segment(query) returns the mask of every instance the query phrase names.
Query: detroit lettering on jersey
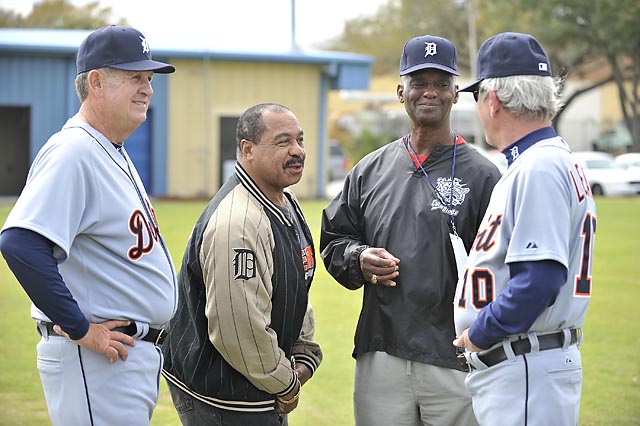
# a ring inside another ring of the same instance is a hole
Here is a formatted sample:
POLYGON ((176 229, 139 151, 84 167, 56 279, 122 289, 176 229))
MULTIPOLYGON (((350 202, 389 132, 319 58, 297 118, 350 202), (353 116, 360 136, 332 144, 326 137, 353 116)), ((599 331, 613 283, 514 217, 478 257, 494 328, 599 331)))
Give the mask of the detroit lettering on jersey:
POLYGON ((486 252, 492 248, 495 244, 494 238, 498 229, 502 222, 502 214, 498 214, 494 219, 491 214, 487 220, 488 226, 478 231, 473 247, 474 247, 475 251, 482 251, 486 252))
POLYGON ((140 259, 145 255, 149 253, 153 250, 154 244, 158 242, 159 238, 159 228, 154 209, 148 199, 145 198, 146 209, 149 213, 150 218, 147 218, 145 214, 139 209, 133 211, 128 222, 129 230, 136 240, 136 244, 131 247, 127 253, 129 260, 136 261, 140 259))

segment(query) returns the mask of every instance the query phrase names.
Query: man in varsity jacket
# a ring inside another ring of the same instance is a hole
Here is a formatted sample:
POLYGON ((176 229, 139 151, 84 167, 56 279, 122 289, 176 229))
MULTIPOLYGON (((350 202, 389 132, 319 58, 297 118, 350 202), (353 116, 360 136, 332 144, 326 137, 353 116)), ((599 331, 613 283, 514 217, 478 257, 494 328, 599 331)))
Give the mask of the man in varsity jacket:
POLYGON ((321 348, 313 341, 314 323, 308 293, 315 269, 315 257, 312 237, 296 198, 286 188, 301 180, 305 157, 302 130, 295 115, 285 107, 275 104, 260 104, 250 108, 239 118, 236 135, 238 149, 235 173, 211 200, 196 223, 185 252, 179 277, 179 307, 169 325, 168 336, 163 346, 165 361, 163 373, 183 425, 279 425, 286 424, 286 415, 297 406, 301 387, 313 374, 322 359, 321 348))

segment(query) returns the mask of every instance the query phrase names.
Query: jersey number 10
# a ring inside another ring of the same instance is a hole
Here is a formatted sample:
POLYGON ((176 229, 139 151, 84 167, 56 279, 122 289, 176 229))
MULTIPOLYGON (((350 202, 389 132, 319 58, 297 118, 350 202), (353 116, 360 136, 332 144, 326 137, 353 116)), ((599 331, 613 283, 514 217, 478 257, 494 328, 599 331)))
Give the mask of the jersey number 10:
MULTIPOLYGON (((591 297, 591 264, 596 226, 596 218, 588 212, 583 222, 581 234, 582 242, 580 261, 579 274, 575 276, 574 289, 574 296, 579 297, 591 297)), ((479 311, 490 303, 495 299, 494 288, 494 276, 489 269, 474 269, 472 272, 467 269, 464 276, 464 285, 460 294, 459 307, 466 308, 466 291, 467 279, 469 278, 471 289, 472 306, 479 311)))

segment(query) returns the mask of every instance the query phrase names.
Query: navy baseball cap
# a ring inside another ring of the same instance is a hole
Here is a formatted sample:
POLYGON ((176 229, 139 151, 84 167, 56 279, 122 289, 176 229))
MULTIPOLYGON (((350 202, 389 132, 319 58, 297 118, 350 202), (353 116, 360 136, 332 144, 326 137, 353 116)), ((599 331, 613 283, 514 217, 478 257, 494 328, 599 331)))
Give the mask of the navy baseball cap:
POLYGON ((476 90, 481 81, 487 78, 505 77, 519 75, 552 76, 549 59, 539 42, 532 36, 528 34, 506 32, 492 36, 483 43, 478 51, 477 62, 477 81, 459 90, 459 92, 472 92, 476 90))
POLYGON ((143 34, 131 27, 111 25, 95 30, 81 43, 77 55, 76 65, 78 74, 91 70, 106 67, 131 71, 153 71, 157 73, 172 73, 176 70, 172 65, 152 60, 149 44, 143 34))
POLYGON ((427 35, 412 38, 405 43, 400 61, 400 77, 422 69, 431 68, 442 70, 454 75, 459 76, 456 66, 456 49, 453 43, 447 39, 440 37, 427 35))

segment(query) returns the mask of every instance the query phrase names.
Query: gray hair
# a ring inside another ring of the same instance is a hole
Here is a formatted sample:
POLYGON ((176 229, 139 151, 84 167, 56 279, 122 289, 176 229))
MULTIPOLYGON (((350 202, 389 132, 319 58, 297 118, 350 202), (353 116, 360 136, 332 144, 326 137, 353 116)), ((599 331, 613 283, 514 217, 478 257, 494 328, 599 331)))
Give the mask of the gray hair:
POLYGON ((80 73, 76 76, 75 81, 75 86, 76 92, 79 98, 81 103, 85 101, 88 96, 88 71, 80 73))
MULTIPOLYGON (((80 73, 76 76, 75 80, 75 84, 76 92, 79 98, 81 103, 87 99, 89 93, 88 86, 88 75, 91 70, 80 73)), ((107 67, 96 69, 100 72, 108 76, 112 76, 114 73, 114 69, 107 67)))
POLYGON ((251 107, 244 112, 239 118, 236 129, 236 140, 239 153, 240 151, 240 142, 244 139, 257 144, 259 141, 266 128, 262 120, 262 116, 265 111, 270 111, 280 113, 290 111, 288 108, 282 105, 274 103, 263 103, 251 107))
POLYGON ((487 78, 480 83, 479 90, 479 97, 485 99, 489 90, 495 91, 497 97, 506 109, 516 117, 537 120, 551 121, 565 104, 559 96, 560 89, 563 82, 562 78, 554 78, 546 76, 539 76, 520 75, 496 78, 487 78))

